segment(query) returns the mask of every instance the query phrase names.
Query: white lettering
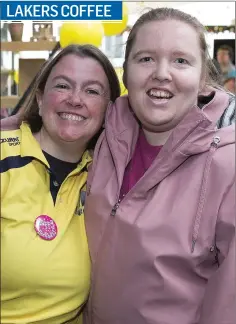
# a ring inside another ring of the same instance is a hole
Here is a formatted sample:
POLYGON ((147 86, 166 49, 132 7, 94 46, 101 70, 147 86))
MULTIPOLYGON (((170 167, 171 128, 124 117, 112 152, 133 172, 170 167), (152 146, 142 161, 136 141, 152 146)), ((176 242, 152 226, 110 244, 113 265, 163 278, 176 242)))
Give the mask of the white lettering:
POLYGON ((56 5, 52 5, 51 7, 51 11, 55 13, 53 15, 51 12, 51 17, 57 17, 58 13, 57 8, 59 7, 56 5))
POLYGON ((87 6, 88 5, 80 5, 80 17, 83 16, 83 12, 86 12, 87 6), (83 9, 84 7, 84 11, 83 9))
POLYGON ((104 5, 104 17, 111 17, 111 8, 110 10, 111 5, 104 5))
POLYGON ((15 16, 15 17, 19 15, 19 16, 24 17, 24 15, 22 11, 22 8, 19 4, 16 9, 15 16))
POLYGON ((90 17, 91 12, 94 12, 94 5, 88 5, 88 17, 90 17))
POLYGON ((46 16, 49 17, 49 6, 47 5, 42 5, 42 17, 46 16))
POLYGON ((96 5, 96 17, 103 17, 103 5, 96 5), (98 13, 101 12, 101 15, 98 13))
POLYGON ((7 5, 7 17, 14 17, 14 13, 12 16, 10 13, 10 5, 7 5))
POLYGON ((78 17, 79 15, 79 7, 76 5, 72 5, 70 8, 70 16, 73 17, 78 17))
POLYGON ((67 5, 63 5, 61 8, 61 13, 63 17, 68 17, 70 14, 69 10, 69 6, 67 5), (66 8, 68 12, 66 15, 65 10, 66 8))
POLYGON ((32 6, 31 4, 28 8, 27 5, 25 5, 24 8, 24 13, 25 17, 29 17, 28 16, 32 17, 33 15, 31 11, 32 6))
POLYGON ((33 8, 33 16, 36 17, 41 17, 41 9, 42 11, 41 5, 34 5, 33 8))

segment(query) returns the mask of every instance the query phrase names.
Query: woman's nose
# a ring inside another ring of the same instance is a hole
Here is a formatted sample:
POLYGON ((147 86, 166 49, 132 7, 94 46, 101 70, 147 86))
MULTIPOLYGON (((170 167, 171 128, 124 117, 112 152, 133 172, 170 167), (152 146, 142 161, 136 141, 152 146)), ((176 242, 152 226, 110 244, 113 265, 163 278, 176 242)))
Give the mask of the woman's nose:
POLYGON ((82 91, 78 90, 74 91, 70 94, 70 96, 68 102, 70 104, 73 106, 82 106, 83 104, 83 98, 82 91))
POLYGON ((152 79, 155 80, 155 79, 161 82, 166 81, 171 81, 172 79, 171 73, 170 71, 170 67, 168 63, 166 62, 157 62, 154 70, 152 74, 152 79))

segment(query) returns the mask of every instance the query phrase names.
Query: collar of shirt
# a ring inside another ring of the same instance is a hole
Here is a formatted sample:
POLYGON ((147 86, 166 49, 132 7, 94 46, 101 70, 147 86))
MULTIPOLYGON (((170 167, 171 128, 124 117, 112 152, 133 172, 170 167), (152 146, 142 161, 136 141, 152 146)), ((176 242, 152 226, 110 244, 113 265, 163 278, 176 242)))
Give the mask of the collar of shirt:
MULTIPOLYGON (((49 165, 47 160, 44 155, 40 146, 36 139, 35 139, 29 126, 27 123, 23 122, 20 127, 21 131, 21 156, 23 157, 30 156, 35 158, 43 163, 49 168, 49 165)), ((86 166, 92 162, 92 157, 88 149, 83 153, 83 155, 77 167, 72 173, 73 174, 77 174, 75 173, 79 172, 86 166)))

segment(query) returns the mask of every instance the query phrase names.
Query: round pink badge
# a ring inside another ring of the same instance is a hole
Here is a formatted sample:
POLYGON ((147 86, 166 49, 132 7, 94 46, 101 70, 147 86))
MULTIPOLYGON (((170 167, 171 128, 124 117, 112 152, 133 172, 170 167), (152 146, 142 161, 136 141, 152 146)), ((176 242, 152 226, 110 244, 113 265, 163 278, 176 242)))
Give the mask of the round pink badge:
POLYGON ((50 217, 46 215, 41 215, 36 218, 34 225, 35 230, 40 237, 45 240, 53 240, 57 235, 58 229, 57 231, 57 226, 53 219, 50 217))

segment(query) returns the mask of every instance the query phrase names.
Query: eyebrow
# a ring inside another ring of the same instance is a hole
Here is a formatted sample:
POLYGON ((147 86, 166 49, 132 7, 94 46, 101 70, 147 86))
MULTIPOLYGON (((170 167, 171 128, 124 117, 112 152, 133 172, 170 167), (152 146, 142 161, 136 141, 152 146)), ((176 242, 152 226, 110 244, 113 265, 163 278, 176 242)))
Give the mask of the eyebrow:
MULTIPOLYGON (((156 51, 150 50, 141 50, 137 52, 133 55, 133 59, 136 59, 138 56, 146 54, 144 55, 156 55, 156 51)), ((187 52, 182 51, 178 50, 173 50, 173 53, 171 54, 175 55, 186 56, 190 58, 190 59, 195 61, 196 60, 195 56, 187 52)))
POLYGON ((87 79, 84 83, 83 81, 83 86, 91 85, 92 84, 96 84, 100 86, 103 90, 105 90, 105 86, 98 80, 90 79, 88 81, 87 79))
POLYGON ((196 57, 193 55, 191 53, 178 50, 174 50, 173 53, 173 55, 184 56, 186 56, 193 60, 196 60, 196 57))
POLYGON ((65 75, 59 75, 55 76, 52 80, 52 81, 56 81, 58 79, 63 79, 70 83, 74 83, 74 81, 65 75))
MULTIPOLYGON (((84 86, 90 85, 92 84, 96 84, 100 86, 104 91, 105 89, 105 88, 103 84, 98 80, 93 79, 89 79, 82 83, 83 85, 84 86)), ((54 81, 58 79, 63 79, 72 84, 75 84, 75 82, 70 78, 65 75, 58 75, 56 76, 51 80, 54 81)))
POLYGON ((155 51, 151 50, 140 50, 133 55, 133 59, 134 59, 141 55, 146 54, 155 54, 155 51))

